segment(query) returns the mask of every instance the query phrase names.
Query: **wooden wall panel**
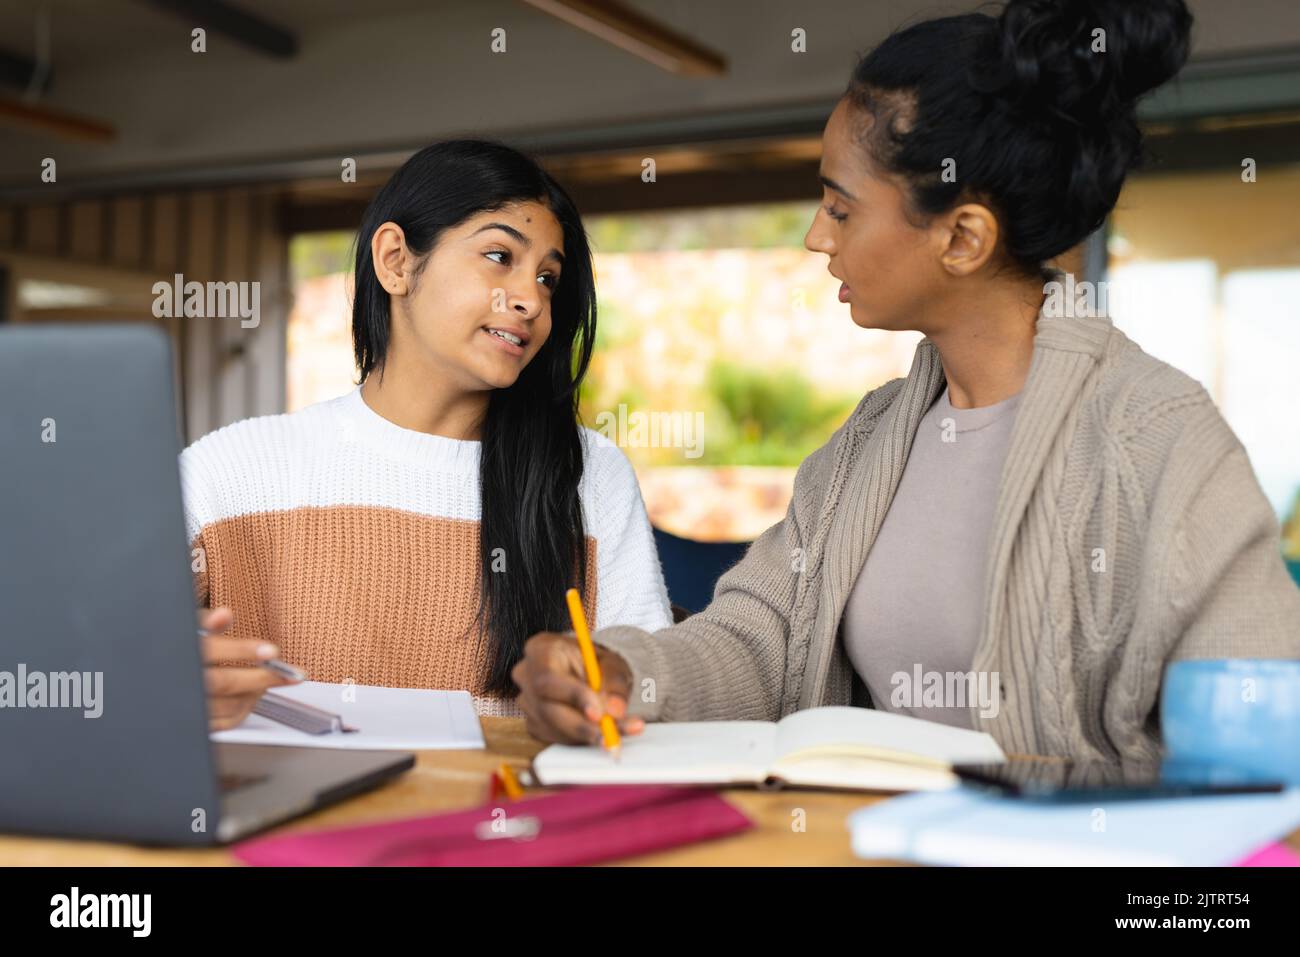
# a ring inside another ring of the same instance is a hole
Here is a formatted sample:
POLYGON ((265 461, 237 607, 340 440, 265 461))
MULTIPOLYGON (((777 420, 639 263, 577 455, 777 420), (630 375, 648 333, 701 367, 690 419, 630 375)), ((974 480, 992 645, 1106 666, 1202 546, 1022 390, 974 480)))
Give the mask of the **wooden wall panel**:
MULTIPOLYGON (((201 319, 182 318, 181 323, 186 353, 186 414, 187 438, 191 441, 215 428, 217 424, 219 355, 213 324, 201 319)), ((211 192, 198 191, 187 194, 184 198, 185 255, 179 267, 185 281, 205 282, 215 278, 216 266, 215 260, 218 196, 211 192)))
POLYGON ((108 259, 115 264, 131 268, 151 265, 143 259, 145 226, 144 213, 145 203, 139 196, 116 197, 108 203, 109 240, 108 259))
POLYGON ((279 196, 268 192, 262 195, 259 204, 259 225, 255 233, 255 251, 258 273, 262 280, 262 321, 258 331, 256 381, 256 408, 283 412, 287 403, 287 362, 288 320, 292 307, 293 292, 290 281, 288 237, 281 233, 278 220, 279 196))
MULTIPOLYGON (((121 316, 106 308, 101 317, 112 320, 134 319, 156 323, 172 337, 179 415, 186 442, 241 418, 284 411, 289 291, 287 237, 280 235, 277 215, 280 187, 235 187, 210 190, 193 190, 108 196, 0 207, 0 247, 40 264, 40 272, 57 274, 60 282, 77 283, 79 271, 103 284, 108 270, 118 270, 117 294, 127 291, 134 304, 121 316), (154 317, 152 309, 154 282, 172 283, 178 272, 184 281, 259 283, 259 321, 256 327, 243 327, 240 317, 154 317), (135 290, 139 285, 149 306, 141 308, 135 290)), ((12 275, 8 295, 11 302, 21 275, 12 275)))
POLYGON ((106 204, 100 201, 88 200, 71 203, 70 209, 70 220, 64 219, 68 233, 60 239, 69 257, 75 260, 99 263, 104 261, 104 239, 106 204))
MULTIPOLYGON (((172 282, 180 264, 180 198, 175 194, 159 194, 146 197, 142 205, 141 257, 146 269, 154 273, 157 281, 172 282)), ((159 325, 168 332, 172 345, 175 389, 177 402, 177 416, 184 437, 188 434, 186 385, 188 380, 185 374, 187 349, 181 317, 172 316, 159 319, 159 325)))
POLYGON ((24 210, 25 230, 23 250, 32 253, 54 255, 58 254, 59 236, 59 218, 60 214, 58 206, 53 204, 39 204, 29 206, 24 210))
POLYGON ((162 274, 161 278, 168 278, 180 268, 184 248, 182 243, 181 198, 176 194, 160 194, 150 198, 149 209, 148 247, 145 253, 148 263, 162 274))
MULTIPOLYGON (((209 317, 220 362, 216 370, 215 414, 220 422, 236 421, 247 416, 250 405, 248 394, 250 351, 257 328, 243 326, 239 318, 230 316, 223 318, 209 317)), ((252 223, 252 197, 247 189, 236 188, 225 191, 217 228, 218 270, 212 278, 227 282, 250 283, 258 278, 251 268, 249 253, 252 223)))

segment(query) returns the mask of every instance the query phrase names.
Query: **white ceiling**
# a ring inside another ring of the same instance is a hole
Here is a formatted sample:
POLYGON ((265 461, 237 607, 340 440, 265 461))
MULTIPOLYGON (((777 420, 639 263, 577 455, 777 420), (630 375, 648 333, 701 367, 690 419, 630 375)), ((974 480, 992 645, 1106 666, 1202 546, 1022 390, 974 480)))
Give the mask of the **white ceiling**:
MULTIPOLYGON (((301 50, 292 60, 271 59, 210 32, 206 54, 190 53, 190 22, 139 0, 49 0, 55 84, 45 103, 116 126, 119 139, 108 147, 79 144, 0 126, 0 185, 38 181, 42 157, 57 157, 60 180, 305 156, 338 157, 412 148, 452 133, 506 136, 529 130, 595 128, 614 122, 833 100, 843 87, 856 54, 905 21, 975 9, 976 3, 838 0, 633 0, 632 5, 727 56, 731 67, 724 77, 701 79, 674 76, 514 0, 235 0, 238 4, 296 33, 301 50), (808 53, 792 54, 788 37, 795 26, 807 30, 808 53), (490 32, 498 26, 507 29, 507 54, 489 52, 490 32)), ((1295 0, 1192 0, 1197 19, 1196 56, 1300 45, 1300 3, 1295 0)), ((35 49, 35 14, 43 0, 0 0, 0 48, 31 57, 35 49)))

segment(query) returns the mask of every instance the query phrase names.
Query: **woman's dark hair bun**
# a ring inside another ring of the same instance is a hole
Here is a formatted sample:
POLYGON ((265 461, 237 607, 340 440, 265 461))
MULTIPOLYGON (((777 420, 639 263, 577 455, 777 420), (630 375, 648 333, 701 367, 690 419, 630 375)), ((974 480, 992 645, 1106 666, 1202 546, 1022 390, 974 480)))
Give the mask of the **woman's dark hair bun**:
POLYGON ((997 16, 975 13, 922 21, 893 33, 858 62, 845 94, 851 103, 874 120, 863 128, 863 141, 875 165, 908 181, 910 209, 924 215, 940 213, 969 198, 988 200, 998 216, 1008 256, 1026 273, 1051 276, 1047 264, 1098 228, 1115 205, 1128 172, 1142 164, 1143 152, 1135 102, 1175 75, 1188 58, 1192 16, 1183 0, 1009 0, 997 16), (955 163, 956 177, 940 176, 941 168, 955 163))
POLYGON ((1183 66, 1189 54, 1192 17, 1183 0, 1010 0, 1003 10, 983 58, 988 70, 977 82, 985 92, 1003 96, 1016 106, 1042 110, 1067 122, 1084 123, 1132 110, 1137 99, 1172 78, 1183 66))

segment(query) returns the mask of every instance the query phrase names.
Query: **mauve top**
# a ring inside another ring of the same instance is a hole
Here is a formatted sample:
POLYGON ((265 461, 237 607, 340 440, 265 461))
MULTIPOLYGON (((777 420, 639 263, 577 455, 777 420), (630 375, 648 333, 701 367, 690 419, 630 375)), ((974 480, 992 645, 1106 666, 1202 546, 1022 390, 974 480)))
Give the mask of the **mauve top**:
POLYGON ((976 704, 985 714, 1001 705, 995 676, 969 676, 984 611, 984 580, 990 533, 1001 473, 1021 393, 990 406, 968 409, 953 408, 946 388, 920 422, 895 495, 848 600, 841 624, 841 637, 851 663, 869 689, 874 708, 971 728, 969 707, 976 704))

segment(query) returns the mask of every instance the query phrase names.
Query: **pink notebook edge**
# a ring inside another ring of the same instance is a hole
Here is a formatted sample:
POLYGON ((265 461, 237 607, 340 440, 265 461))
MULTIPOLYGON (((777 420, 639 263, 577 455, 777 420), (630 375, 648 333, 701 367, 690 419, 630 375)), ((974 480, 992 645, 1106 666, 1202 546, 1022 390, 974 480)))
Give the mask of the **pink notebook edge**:
POLYGON ((1282 843, 1276 841, 1265 845, 1231 865, 1237 867, 1300 867, 1300 855, 1282 843))

